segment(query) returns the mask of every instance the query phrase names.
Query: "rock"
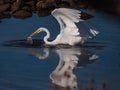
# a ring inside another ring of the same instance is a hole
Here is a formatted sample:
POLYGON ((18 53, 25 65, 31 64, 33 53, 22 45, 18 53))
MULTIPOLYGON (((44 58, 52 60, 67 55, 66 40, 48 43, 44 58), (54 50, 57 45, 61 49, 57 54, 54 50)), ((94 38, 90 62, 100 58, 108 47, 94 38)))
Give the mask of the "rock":
POLYGON ((8 0, 0 0, 0 5, 8 3, 8 0))
POLYGON ((24 2, 27 4, 31 6, 35 6, 35 1, 31 0, 32 1, 24 2))
POLYGON ((16 3, 15 1, 11 7, 11 11, 14 12, 21 9, 23 5, 24 4, 22 0, 16 0, 16 3))
POLYGON ((56 2, 56 3, 58 7, 70 7, 70 3, 66 1, 58 0, 56 2))
POLYGON ((36 5, 37 10, 46 10, 44 9, 50 10, 55 8, 56 6, 56 1, 54 0, 43 0, 45 1, 41 0, 38 0, 37 4, 36 5))
POLYGON ((25 10, 20 10, 16 11, 14 14, 13 12, 13 17, 18 18, 24 19, 25 18, 33 16, 32 15, 32 13, 25 10))
POLYGON ((0 5, 3 4, 5 4, 4 0, 0 0, 0 5))
POLYGON ((25 2, 33 1, 35 0, 22 0, 25 2))
POLYGON ((56 1, 54 0, 46 0, 47 5, 48 4, 52 4, 50 5, 56 6, 56 1))
POLYGON ((31 7, 30 5, 25 5, 20 9, 25 10, 31 12, 32 12, 31 7))
POLYGON ((55 9, 57 7, 56 2, 55 0, 46 0, 47 6, 48 4, 47 8, 50 10, 55 9))
POLYGON ((47 3, 46 3, 43 1, 38 1, 36 5, 37 10, 46 9, 47 9, 47 3))
POLYGON ((73 7, 75 3, 74 2, 73 0, 56 0, 56 3, 61 7, 73 7))
POLYGON ((3 4, 10 3, 11 4, 17 0, 0 0, 0 5, 3 4))
POLYGON ((10 4, 3 4, 1 5, 0 6, 0 12, 3 12, 9 9, 10 9, 10 4))
POLYGON ((35 11, 35 1, 31 0, 32 1, 25 2, 25 4, 30 6, 32 11, 35 11))
POLYGON ((74 4, 73 0, 62 0, 65 1, 68 3, 69 3, 70 6, 73 6, 74 4))
POLYGON ((10 18, 11 16, 9 11, 5 11, 5 12, 0 13, 0 19, 6 18, 10 18))
POLYGON ((118 16, 120 17, 120 3, 118 3, 118 5, 116 7, 116 11, 115 11, 118 16))
POLYGON ((40 17, 49 16, 47 15, 51 14, 51 11, 49 10, 39 10, 41 11, 37 11, 37 15, 40 17))
POLYGON ((16 0, 8 0, 9 2, 9 3, 13 4, 16 0))

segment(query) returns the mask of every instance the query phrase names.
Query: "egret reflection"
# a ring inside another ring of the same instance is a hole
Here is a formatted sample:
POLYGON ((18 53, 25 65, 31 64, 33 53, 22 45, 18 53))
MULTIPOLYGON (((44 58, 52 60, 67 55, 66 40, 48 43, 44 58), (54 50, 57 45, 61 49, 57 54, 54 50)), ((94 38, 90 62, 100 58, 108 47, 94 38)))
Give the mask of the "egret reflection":
MULTIPOLYGON (((53 85, 55 85, 66 88, 70 88, 67 90, 76 90, 77 88, 77 78, 75 74, 73 73, 73 69, 76 67, 80 67, 78 68, 85 66, 90 63, 94 62, 98 57, 97 55, 93 54, 92 54, 88 51, 83 48, 77 47, 70 47, 68 48, 56 48, 54 49, 56 53, 59 57, 59 62, 57 66, 54 70, 50 75, 50 79, 52 80, 53 85)), ((31 53, 41 60, 46 58, 49 57, 49 50, 48 48, 44 48, 40 49, 40 51, 38 51, 38 48, 33 48, 29 50, 31 51, 31 53), (44 53, 43 55, 43 53, 41 54, 40 52, 42 49, 44 53)))
POLYGON ((38 50, 32 48, 28 49, 30 50, 31 54, 35 56, 40 59, 40 60, 45 59, 49 56, 49 49, 47 48, 40 49, 40 51, 40 52, 38 50), (42 54, 40 53, 41 52, 42 52, 42 54))

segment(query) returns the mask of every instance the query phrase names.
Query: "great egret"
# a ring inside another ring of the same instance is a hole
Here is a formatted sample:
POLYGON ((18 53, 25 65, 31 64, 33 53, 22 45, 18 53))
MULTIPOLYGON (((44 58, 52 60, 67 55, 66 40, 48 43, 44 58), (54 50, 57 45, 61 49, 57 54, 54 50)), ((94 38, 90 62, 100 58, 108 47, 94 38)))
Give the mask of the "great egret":
MULTIPOLYGON (((44 31, 48 34, 44 37, 44 40, 45 44, 50 45, 65 44, 67 44, 73 46, 77 44, 82 43, 89 38, 91 38, 91 36, 88 36, 84 34, 82 36, 82 30, 77 27, 75 23, 78 23, 80 21, 84 21, 80 18, 81 14, 80 15, 81 11, 73 9, 63 8, 60 8, 53 10, 51 13, 56 19, 60 25, 60 32, 57 36, 55 40, 51 41, 52 42, 48 41, 48 40, 50 36, 50 33, 47 28, 41 27, 30 35, 29 37, 28 35, 27 42, 33 44, 32 37, 37 34, 43 31, 44 31)), ((96 36, 99 32, 93 29, 89 28, 89 34, 90 32, 92 36, 96 36)))

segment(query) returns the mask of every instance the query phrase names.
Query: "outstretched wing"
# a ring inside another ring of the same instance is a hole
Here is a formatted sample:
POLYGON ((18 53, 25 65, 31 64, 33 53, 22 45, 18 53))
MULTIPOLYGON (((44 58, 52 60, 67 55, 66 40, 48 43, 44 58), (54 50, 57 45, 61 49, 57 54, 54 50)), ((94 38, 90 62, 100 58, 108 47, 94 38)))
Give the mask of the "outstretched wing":
POLYGON ((78 23, 80 21, 84 21, 80 18, 81 14, 80 15, 81 11, 73 9, 63 8, 59 8, 54 10, 50 13, 57 19, 57 20, 60 25, 60 35, 59 33, 60 37, 59 40, 62 40, 60 41, 64 43, 66 42, 70 44, 71 45, 75 45, 73 44, 78 43, 81 41, 81 37, 84 41, 84 39, 91 38, 91 36, 94 36, 99 33, 97 31, 92 29, 88 27, 90 29, 88 30, 89 34, 87 33, 84 33, 84 31, 87 31, 82 29, 77 27, 75 23, 78 23), (91 34, 93 35, 90 35, 91 34))
POLYGON ((82 21, 80 18, 80 13, 82 12, 74 9, 62 8, 58 8, 60 9, 56 9, 51 12, 51 13, 57 20, 60 25, 60 29, 61 31, 68 27, 74 28, 78 27, 74 24, 77 23, 79 23, 77 22, 82 21))

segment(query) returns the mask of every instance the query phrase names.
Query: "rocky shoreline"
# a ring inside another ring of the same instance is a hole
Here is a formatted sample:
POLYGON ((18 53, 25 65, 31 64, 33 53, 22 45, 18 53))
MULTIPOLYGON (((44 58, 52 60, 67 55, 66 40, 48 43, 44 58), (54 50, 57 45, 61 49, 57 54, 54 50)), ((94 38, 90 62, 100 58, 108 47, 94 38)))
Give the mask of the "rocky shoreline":
MULTIPOLYGON (((39 14, 37 15, 39 16, 44 16, 49 15, 52 10, 59 7, 77 8, 90 8, 81 2, 82 1, 76 0, 0 0, 0 23, 1 21, 1 20, 5 18, 9 18, 11 17, 24 19, 25 18, 31 17, 33 13, 39 14)), ((91 15, 88 15, 84 13, 83 12, 82 17, 85 19, 92 17, 91 15)))
POLYGON ((116 16, 120 17, 120 0, 81 0, 85 2, 83 3, 88 3, 88 4, 93 6, 98 9, 106 12, 112 14, 116 15, 116 16))
MULTIPOLYGON (((33 13, 36 13, 39 17, 40 15, 40 17, 49 15, 53 9, 61 7, 73 8, 84 9, 82 8, 87 9, 88 9, 92 11, 96 11, 96 10, 100 9, 106 12, 109 12, 113 14, 113 13, 119 16, 120 16, 120 1, 118 0, 96 0, 98 1, 94 0, 0 0, 0 24, 2 21, 2 19, 7 18, 13 17, 16 18, 24 19, 32 16, 33 13), (96 8, 98 9, 95 9, 96 8)), ((91 18, 92 16, 85 13, 82 13, 82 18, 85 19, 91 18)))
MULTIPOLYGON (((91 10, 92 11, 96 11, 96 7, 98 11, 98 9, 105 10, 106 12, 110 12, 115 14, 119 16, 120 16, 120 1, 118 0, 114 1, 116 0, 97 0, 99 1, 93 0, 0 0, 0 23, 1 21, 1 20, 5 18, 9 18, 11 17, 23 19, 26 18, 31 17, 33 13, 39 14, 37 15, 40 16, 45 16, 49 15, 52 10, 56 8, 63 7, 73 8, 80 9, 82 8, 91 10)), ((92 16, 85 13, 82 13, 82 18, 85 19, 91 18, 92 16)))

